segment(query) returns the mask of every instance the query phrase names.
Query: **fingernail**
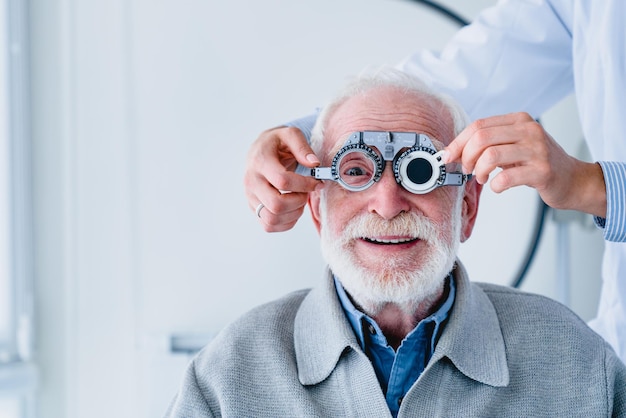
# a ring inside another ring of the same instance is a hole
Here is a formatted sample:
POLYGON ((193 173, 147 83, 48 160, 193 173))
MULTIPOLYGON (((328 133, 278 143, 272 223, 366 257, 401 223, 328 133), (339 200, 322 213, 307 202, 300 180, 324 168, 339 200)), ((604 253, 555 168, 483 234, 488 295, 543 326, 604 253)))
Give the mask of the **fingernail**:
POLYGON ((314 154, 308 154, 306 157, 307 161, 314 164, 319 164, 320 162, 316 155, 314 154))
POLYGON ((445 150, 444 149, 441 155, 442 159, 442 160, 445 164, 449 163, 449 159, 450 155, 449 151, 445 150))
POLYGON ((316 186, 315 188, 315 192, 320 192, 324 187, 324 183, 320 181, 316 186))

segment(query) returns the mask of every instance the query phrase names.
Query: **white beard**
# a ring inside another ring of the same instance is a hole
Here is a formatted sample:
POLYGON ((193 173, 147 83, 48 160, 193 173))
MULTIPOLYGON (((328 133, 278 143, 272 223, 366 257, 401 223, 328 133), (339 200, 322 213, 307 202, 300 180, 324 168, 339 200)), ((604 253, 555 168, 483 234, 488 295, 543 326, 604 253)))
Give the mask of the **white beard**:
POLYGON ((368 314, 375 315, 388 303, 395 304, 408 314, 413 314, 421 303, 434 303, 441 293, 446 277, 453 267, 460 242, 461 217, 460 216, 462 199, 460 195, 448 221, 439 226, 424 216, 404 212, 390 220, 385 220, 374 214, 365 214, 354 218, 343 228, 343 232, 338 236, 334 236, 326 205, 325 191, 321 192, 320 209, 322 221, 321 236, 321 253, 332 271, 356 303, 368 314), (352 243, 363 237, 372 237, 380 235, 416 236, 427 243, 428 250, 420 255, 419 267, 415 269, 416 261, 403 258, 387 257, 375 271, 360 264, 352 243))

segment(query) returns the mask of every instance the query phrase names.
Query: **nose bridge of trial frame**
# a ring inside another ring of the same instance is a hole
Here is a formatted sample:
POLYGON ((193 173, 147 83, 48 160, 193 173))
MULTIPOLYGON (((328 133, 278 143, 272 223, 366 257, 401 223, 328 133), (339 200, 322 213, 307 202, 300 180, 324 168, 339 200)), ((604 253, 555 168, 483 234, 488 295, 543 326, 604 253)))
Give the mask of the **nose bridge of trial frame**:
POLYGON ((385 161, 392 161, 399 152, 404 148, 421 147, 435 149, 434 145, 426 135, 412 132, 389 132, 368 131, 356 132, 351 135, 343 146, 362 143, 366 145, 376 147, 382 155, 385 161))

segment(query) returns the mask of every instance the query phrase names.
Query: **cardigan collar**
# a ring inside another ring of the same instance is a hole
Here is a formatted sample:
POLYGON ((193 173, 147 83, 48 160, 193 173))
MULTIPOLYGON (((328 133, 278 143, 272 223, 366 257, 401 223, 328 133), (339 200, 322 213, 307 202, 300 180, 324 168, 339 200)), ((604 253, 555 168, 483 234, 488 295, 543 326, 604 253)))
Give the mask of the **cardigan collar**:
MULTIPOLYGON (((492 386, 498 387, 508 385, 509 377, 504 341, 495 309, 486 294, 477 286, 471 284, 461 263, 457 260, 456 267, 453 274, 457 289, 457 295, 447 323, 431 359, 424 372, 444 357, 450 359, 457 369, 471 379, 492 386)), ((346 349, 362 352, 356 337, 343 311, 335 289, 331 271, 326 269, 323 284, 312 290, 304 299, 295 318, 294 339, 299 378, 303 385, 312 385, 320 383, 331 374, 346 349)))

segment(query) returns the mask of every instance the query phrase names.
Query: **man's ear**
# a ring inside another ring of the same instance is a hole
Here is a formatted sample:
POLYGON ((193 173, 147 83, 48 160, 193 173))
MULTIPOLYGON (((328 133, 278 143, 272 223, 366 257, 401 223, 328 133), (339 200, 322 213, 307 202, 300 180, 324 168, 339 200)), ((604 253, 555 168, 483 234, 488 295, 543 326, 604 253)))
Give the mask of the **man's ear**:
POLYGON ((319 234, 321 231, 321 218, 320 209, 321 191, 314 191, 309 193, 308 198, 308 203, 311 213, 313 222, 319 234))
POLYGON ((482 185, 478 183, 475 179, 472 179, 466 183, 465 188, 462 205, 461 218, 462 216, 461 242, 465 242, 470 237, 477 218, 480 195, 482 191, 482 185))

